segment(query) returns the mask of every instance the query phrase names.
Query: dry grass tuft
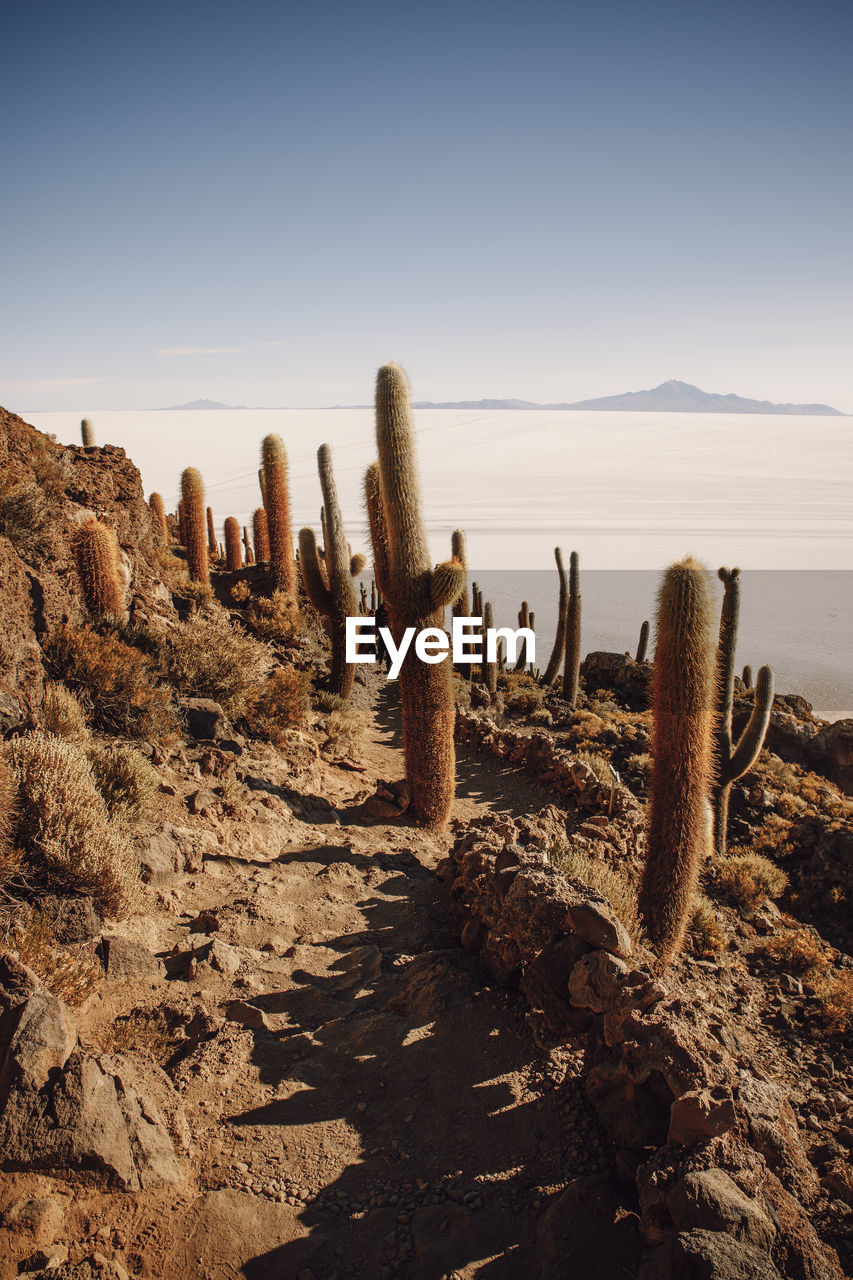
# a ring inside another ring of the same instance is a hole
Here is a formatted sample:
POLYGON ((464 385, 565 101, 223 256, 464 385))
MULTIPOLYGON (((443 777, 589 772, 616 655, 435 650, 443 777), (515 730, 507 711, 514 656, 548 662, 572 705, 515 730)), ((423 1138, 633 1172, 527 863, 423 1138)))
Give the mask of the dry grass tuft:
POLYGON ((84 742, 89 738, 89 731, 84 710, 76 696, 61 683, 50 683, 46 685, 40 719, 41 725, 45 732, 71 741, 84 742))
POLYGON ((788 876, 765 856, 752 852, 734 852, 718 863, 718 883, 721 889, 740 912, 755 910, 767 898, 774 900, 784 892, 788 885, 788 876))
POLYGON ((246 719, 252 733, 280 746, 285 740, 286 731, 300 725, 309 708, 310 679, 307 673, 292 667, 280 667, 275 669, 262 685, 255 688, 246 719))
POLYGON ((244 579, 234 584, 230 589, 230 595, 235 604, 242 605, 246 603, 251 597, 251 589, 249 585, 244 579))
POLYGON ((780 968, 795 974, 816 976, 822 973, 830 963, 827 949, 809 929, 798 927, 779 935, 769 938, 764 944, 763 949, 764 955, 777 963, 780 968))
POLYGON ((175 718, 170 691, 160 684, 155 664, 149 656, 130 646, 108 629, 102 634, 89 627, 75 628, 64 622, 47 643, 46 652, 51 669, 72 689, 85 696, 92 707, 93 719, 97 727, 106 732, 141 737, 159 737, 174 730, 175 718))
POLYGON ((569 878, 577 880, 602 894, 607 900, 635 943, 643 946, 646 942, 638 915, 636 889, 626 876, 600 860, 590 858, 583 852, 568 845, 552 846, 549 852, 551 864, 569 878))
POLYGON ((52 546, 50 507, 41 488, 34 483, 20 484, 0 498, 0 532, 7 537, 21 557, 27 562, 33 564, 41 560, 52 546))
POLYGON ((111 817, 132 821, 140 816, 158 788, 159 780, 158 774, 141 753, 131 747, 123 745, 110 745, 100 742, 91 742, 85 751, 97 786, 106 804, 111 817))
POLYGON ((247 716, 261 699, 261 690, 273 666, 273 654, 270 647, 248 635, 238 626, 232 626, 226 612, 216 605, 195 614, 168 638, 167 660, 171 680, 180 691, 191 696, 210 698, 220 703, 228 716, 235 719, 247 716))
POLYGON ((302 621, 297 604, 286 591, 276 590, 271 597, 257 597, 250 600, 247 607, 247 622, 253 634, 264 640, 277 644, 286 645, 297 639, 302 631, 302 621))
POLYGON ((706 896, 700 894, 696 899, 689 927, 689 933, 693 954, 701 958, 713 958, 726 948, 726 934, 718 919, 714 906, 706 896))
POLYGON ((91 767, 82 750, 75 744, 37 730, 8 744, 6 757, 17 781, 20 807, 17 836, 29 862, 43 871, 49 883, 59 889, 91 895, 101 913, 115 916, 127 910, 134 900, 138 882, 137 862, 125 832, 110 820, 107 806, 97 787, 91 767))
POLYGON ((148 1053, 161 1067, 166 1064, 176 1048, 175 1038, 162 1011, 158 1009, 149 1010, 134 1009, 127 1015, 116 1018, 102 1034, 103 1048, 107 1053, 148 1053))
POLYGON ((329 715, 326 724, 327 740, 324 747, 341 756, 353 756, 358 744, 367 726, 367 720, 364 714, 352 708, 348 707, 344 709, 334 711, 329 715))
POLYGON ((57 943, 44 915, 37 908, 30 911, 27 921, 16 923, 6 939, 6 946, 17 953, 19 959, 33 971, 51 993, 73 1008, 81 1005, 98 984, 102 976, 101 967, 89 959, 64 948, 57 943))

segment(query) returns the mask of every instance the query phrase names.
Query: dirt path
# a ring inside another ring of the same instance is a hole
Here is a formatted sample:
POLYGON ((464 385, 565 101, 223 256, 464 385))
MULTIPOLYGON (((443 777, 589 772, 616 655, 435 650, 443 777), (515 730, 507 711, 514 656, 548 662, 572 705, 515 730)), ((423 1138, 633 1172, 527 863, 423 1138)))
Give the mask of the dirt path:
MULTIPOLYGON (((248 817, 208 838, 203 865, 159 892, 164 910, 136 924, 137 936, 160 955, 191 938, 190 920, 224 945, 223 974, 206 963, 153 985, 142 1004, 184 1001, 191 1039, 170 1065, 191 1132, 196 1181, 177 1192, 77 1196, 74 1211, 81 1234, 115 1221, 112 1243, 130 1274, 183 1280, 384 1278, 503 1277, 539 1274, 537 1230, 550 1197, 575 1175, 610 1167, 609 1151, 574 1079, 577 1063, 570 1054, 537 1047, 520 998, 486 985, 480 968, 459 946, 444 888, 433 872, 447 845, 403 826, 363 826, 353 815, 353 802, 378 779, 400 777, 399 730, 393 685, 379 691, 362 746, 364 774, 327 766, 312 756, 302 782, 272 751, 245 764, 245 779, 256 801, 248 817)), ((465 820, 489 806, 511 813, 539 808, 546 798, 500 766, 462 757, 457 815, 465 820)), ((141 999, 139 988, 125 984, 104 994, 90 1019, 92 1035, 100 1034, 141 999)))

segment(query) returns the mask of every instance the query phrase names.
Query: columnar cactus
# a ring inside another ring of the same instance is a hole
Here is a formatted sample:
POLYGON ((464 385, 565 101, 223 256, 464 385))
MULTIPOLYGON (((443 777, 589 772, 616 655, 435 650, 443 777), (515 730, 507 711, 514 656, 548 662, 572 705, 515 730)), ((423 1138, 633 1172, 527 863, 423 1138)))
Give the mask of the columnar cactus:
POLYGON ((712 622, 712 598, 706 569, 690 557, 667 569, 658 595, 657 638, 652 682, 653 756, 647 854, 638 900, 639 910, 652 945, 666 965, 681 947, 693 905, 701 863, 710 848, 710 815, 709 794, 712 771, 714 660, 712 622))
POLYGON ((464 531, 457 528, 453 533, 451 539, 451 546, 452 560, 460 564, 465 574, 463 589, 457 601, 453 604, 452 611, 453 616, 465 617, 469 616, 468 611, 467 553, 466 538, 464 531))
POLYGON ((646 658, 649 634, 649 622, 645 619, 641 625, 637 650, 635 660, 638 664, 644 662, 646 658))
POLYGON ((235 517, 228 517, 224 525, 226 570, 230 572, 238 571, 243 567, 242 560, 240 529, 238 522, 235 517))
POLYGON ((81 525, 75 534, 74 545, 75 559, 88 611, 95 618, 124 618, 126 613, 124 589, 121 578, 120 553, 116 537, 112 529, 91 515, 81 525))
POLYGON ((268 519, 266 511, 263 507, 255 510, 253 517, 253 532, 255 561, 259 564, 268 562, 270 557, 268 527, 268 519))
POLYGON ((581 640, 581 600, 579 576, 579 557, 576 551, 570 553, 569 592, 566 615, 565 659, 563 689, 563 696, 572 708, 576 705, 579 687, 581 640))
POLYGON ((487 661, 486 634, 495 627, 495 617, 492 602, 486 602, 483 608, 483 624, 484 628, 483 643, 483 658, 482 667, 483 683, 486 687, 492 699, 496 697, 498 685, 498 670, 500 664, 498 660, 492 661, 487 661))
POLYGON ((202 478, 196 468, 188 468, 183 472, 181 481, 186 554, 189 573, 192 580, 206 585, 210 583, 208 552, 205 529, 205 508, 202 478))
POLYGON ((552 683, 560 667, 565 648, 566 614, 568 595, 568 581, 564 566, 561 549, 556 546, 554 553, 559 579, 559 591, 557 621, 557 629, 554 643, 542 681, 546 686, 552 683))
POLYGON ((364 483, 365 500, 374 564, 374 575, 380 598, 389 601, 390 554, 387 530, 382 502, 379 463, 374 461, 366 471, 364 483))
MULTIPOLYGON (((527 645, 524 640, 519 644, 514 671, 518 672, 522 672, 526 669, 527 663, 527 645)), ((520 628, 531 628, 529 605, 527 601, 522 601, 521 607, 518 613, 518 624, 520 628)))
POLYGON ((95 438, 93 424, 87 417, 81 420, 81 433, 82 443, 85 448, 95 447, 95 438))
MULTIPOLYGON (((392 631, 398 642, 405 628, 442 628, 445 607, 454 603, 464 587, 463 566, 451 562, 432 569, 423 515, 411 415, 408 379, 399 365, 387 364, 378 371, 376 391, 376 425, 382 510, 388 543, 389 590, 382 589, 390 608, 392 631)), ((454 701, 449 658, 435 664, 423 663, 411 648, 402 665, 400 680, 406 774, 411 794, 410 811, 415 820, 432 829, 441 828, 449 817, 455 792, 454 701)))
POLYGON ((168 547, 169 539, 169 533, 164 504, 162 497, 158 492, 153 492, 149 499, 149 506, 152 514, 155 530, 163 545, 168 547))
POLYGON ((751 666, 747 664, 743 666, 742 681, 747 691, 753 688, 753 675, 751 666))
POLYGON ((242 530, 243 540, 244 556, 247 564, 251 563, 252 548, 247 527, 243 526, 242 530))
POLYGON ((774 677, 770 666, 762 666, 757 673, 752 714, 736 746, 732 738, 732 712, 734 685, 734 666, 738 624, 740 595, 739 569, 719 568, 718 575, 724 587, 716 661, 715 748, 717 774, 713 791, 714 835, 715 849, 718 856, 724 856, 726 849, 729 799, 731 784, 754 766, 761 750, 769 722, 774 696, 774 677))
POLYGON ((363 566, 363 557, 350 556, 333 473, 330 447, 325 443, 318 451, 318 467, 323 494, 326 530, 325 561, 326 577, 321 573, 314 531, 304 527, 299 534, 300 566, 306 590, 313 604, 327 618, 332 647, 332 656, 329 687, 332 692, 346 699, 351 693, 355 674, 355 665, 346 662, 345 645, 346 617, 357 617, 358 607, 353 580, 363 566))
MULTIPOLYGON (((478 583, 472 582, 472 610, 471 617, 483 619, 483 598, 478 583)), ((478 648, 482 648, 484 640, 483 622, 479 624, 472 624, 471 633, 471 642, 469 646, 476 652, 478 648)), ((469 681, 474 682, 474 663, 468 665, 467 672, 469 681)))
POLYGON ((270 434, 264 439, 262 448, 263 466, 266 484, 265 508, 267 512, 270 549, 270 562, 275 585, 294 597, 296 588, 292 538, 291 534, 287 460, 283 443, 278 435, 270 434))
POLYGON ((262 505, 266 510, 267 496, 267 488, 265 472, 262 465, 258 472, 259 485, 262 499, 262 505))
POLYGON ((212 507, 206 506, 206 521, 208 545, 208 554, 211 559, 215 558, 217 554, 217 542, 212 507))

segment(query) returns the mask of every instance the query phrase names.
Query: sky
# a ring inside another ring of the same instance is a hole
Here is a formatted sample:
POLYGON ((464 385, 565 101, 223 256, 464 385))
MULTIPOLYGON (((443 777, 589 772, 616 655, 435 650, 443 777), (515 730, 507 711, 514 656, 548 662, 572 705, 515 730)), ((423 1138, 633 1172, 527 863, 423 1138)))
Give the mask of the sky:
POLYGON ((144 410, 204 397, 231 404, 299 407, 369 403, 377 365, 396 359, 409 370, 415 398, 437 401, 499 396, 565 402, 644 388, 675 377, 709 390, 783 402, 826 402, 853 414, 853 174, 851 166, 853 8, 847 0, 751 0, 747 3, 644 0, 388 3, 151 0, 145 5, 31 1, 3 7, 0 151, 4 190, 0 219, 0 403, 16 411, 144 410))

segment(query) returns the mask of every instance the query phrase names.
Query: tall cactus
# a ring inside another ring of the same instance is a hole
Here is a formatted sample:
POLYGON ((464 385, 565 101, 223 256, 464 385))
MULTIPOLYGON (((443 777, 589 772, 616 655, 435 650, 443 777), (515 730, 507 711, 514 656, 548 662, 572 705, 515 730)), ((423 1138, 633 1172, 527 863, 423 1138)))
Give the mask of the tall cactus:
POLYGON ((770 666, 762 666, 757 673, 752 714, 736 746, 732 737, 732 717, 734 682, 734 669, 740 602, 739 569, 719 568, 718 575, 724 587, 716 661, 715 741, 717 774, 713 791, 714 834, 715 850, 718 856, 724 856, 726 849, 729 797, 732 783, 753 767, 761 750, 769 722, 774 696, 774 677, 770 666))
POLYGON ((709 792, 712 769, 714 658, 712 623, 713 606, 707 570, 690 557, 667 569, 658 595, 657 636, 652 683, 653 757, 647 855, 637 903, 651 943, 665 964, 670 962, 681 946, 692 909, 702 860, 711 846, 709 792))
POLYGON ((367 469, 364 482, 365 506, 368 518, 369 531, 374 563, 374 576, 380 597, 389 602, 390 580, 390 553, 387 529, 382 501, 379 462, 374 462, 367 469))
POLYGON ((149 505, 152 515, 155 529, 165 547, 169 545, 169 530, 162 496, 157 492, 152 492, 149 499, 149 505))
POLYGON ((283 443, 278 435, 268 434, 263 441, 262 452, 266 491, 265 504, 267 513, 270 550, 270 564, 275 585, 294 597, 296 588, 294 556, 290 524, 290 511, 287 458, 283 443))
POLYGON ((579 557, 576 551, 570 553, 569 592, 566 614, 565 659, 563 689, 563 696, 572 708, 576 705, 579 687, 581 640, 581 599, 579 573, 579 557))
POLYGON ((246 564, 252 563, 252 548, 247 526, 243 526, 242 531, 242 537, 244 552, 244 556, 246 564))
POLYGON ((201 475, 195 468, 188 468, 183 471, 181 480, 186 552, 190 579, 209 586, 210 580, 207 541, 206 541, 204 491, 201 475))
POLYGON ((96 442, 95 439, 93 424, 87 417, 81 420, 81 436, 83 447, 88 448, 94 447, 96 442))
POLYGON ((213 512, 211 506, 206 506, 206 521, 208 545, 208 554, 211 559, 217 558, 217 539, 215 529, 213 512))
POLYGON ((343 698, 350 697, 356 668, 346 661, 345 644, 346 618, 359 613, 353 579, 364 565, 361 556, 350 556, 332 468, 331 452, 328 444, 323 444, 318 451, 318 467, 324 502, 326 534, 325 559, 326 576, 321 572, 314 531, 305 527, 299 533, 300 566, 306 590, 313 604, 328 620, 332 649, 329 689, 343 698))
POLYGON ((91 515, 79 526, 74 541, 74 550, 77 569, 88 611, 96 619, 109 618, 124 618, 126 613, 124 588, 121 580, 120 553, 118 543, 114 531, 91 515))
MULTIPOLYGON (((523 639, 518 648, 514 670, 517 672, 524 672, 528 664, 527 643, 523 639)), ((528 601, 522 601, 521 607, 518 613, 518 623, 520 628, 532 629, 529 606, 528 601)))
POLYGON ((649 634, 649 624, 648 620, 643 620, 641 626, 635 660, 638 664, 644 662, 646 658, 649 634))
POLYGON ((262 507, 255 510, 253 517, 253 534, 255 559, 258 564, 269 562, 270 555, 268 527, 268 517, 265 509, 262 507))
MULTIPOLYGON (((423 517, 407 376, 399 366, 390 363, 379 369, 376 388, 376 425, 381 501, 388 546, 388 598, 393 633, 398 643, 405 629, 442 628, 445 607, 457 599, 465 585, 462 566, 451 562, 432 568, 423 517)), ((400 672, 400 680, 406 774, 411 794, 410 811, 415 820, 430 828, 441 828, 449 817, 455 792, 454 701, 449 658, 435 664, 423 663, 410 648, 400 672)))
POLYGON ((557 624, 557 629, 554 643, 543 678, 542 683, 547 686, 552 683, 559 669, 564 654, 566 626, 566 613, 568 597, 568 581, 564 566, 561 549, 556 546, 554 553, 559 579, 559 590, 557 624))
POLYGON ((227 517, 224 525, 226 570, 230 572, 238 571, 243 567, 239 524, 235 517, 227 517))
POLYGON ((495 617, 492 602, 486 602, 483 607, 483 654, 482 669, 483 683, 486 687, 492 699, 496 697, 498 685, 498 672, 500 664, 498 660, 492 661, 487 661, 487 645, 486 638, 489 631, 495 628, 495 617))

